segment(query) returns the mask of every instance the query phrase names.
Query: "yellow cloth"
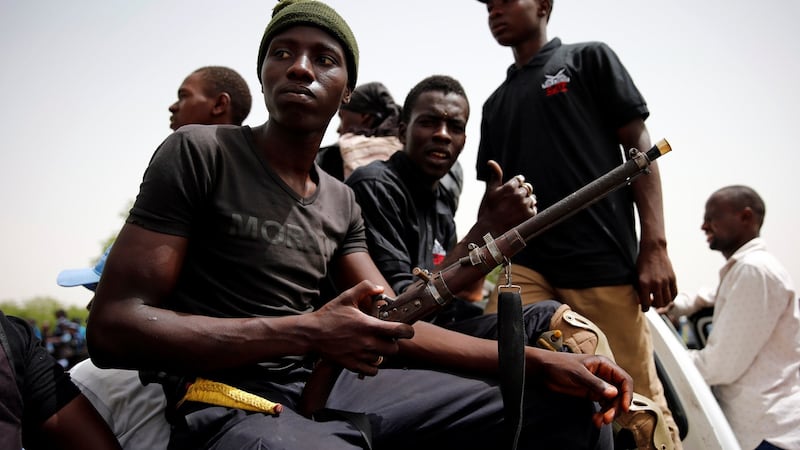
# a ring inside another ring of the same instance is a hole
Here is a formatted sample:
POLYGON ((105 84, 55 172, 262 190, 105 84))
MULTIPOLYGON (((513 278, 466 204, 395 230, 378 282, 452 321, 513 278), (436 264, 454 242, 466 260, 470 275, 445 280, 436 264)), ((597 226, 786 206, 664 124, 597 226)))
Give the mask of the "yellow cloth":
POLYGON ((185 401, 192 401, 221 406, 276 415, 280 414, 283 408, 281 404, 272 402, 268 400, 226 384, 209 380, 198 378, 189 387, 183 398, 179 401, 177 406, 179 406, 185 401))

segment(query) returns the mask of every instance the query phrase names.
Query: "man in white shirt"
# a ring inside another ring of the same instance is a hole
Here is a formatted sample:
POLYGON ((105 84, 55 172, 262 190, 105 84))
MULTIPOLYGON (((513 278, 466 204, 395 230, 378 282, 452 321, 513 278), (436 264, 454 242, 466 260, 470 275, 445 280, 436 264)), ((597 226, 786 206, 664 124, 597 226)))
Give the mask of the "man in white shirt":
POLYGON ((692 359, 707 382, 711 386, 743 449, 800 449, 800 312, 793 282, 784 267, 766 248, 764 240, 759 237, 765 214, 765 203, 754 190, 745 186, 728 186, 713 193, 706 203, 702 229, 706 234, 710 249, 721 252, 726 259, 716 292, 690 296, 681 293, 667 312, 672 317, 687 315, 703 307, 714 305, 713 328, 705 347, 700 350, 689 350, 692 359))

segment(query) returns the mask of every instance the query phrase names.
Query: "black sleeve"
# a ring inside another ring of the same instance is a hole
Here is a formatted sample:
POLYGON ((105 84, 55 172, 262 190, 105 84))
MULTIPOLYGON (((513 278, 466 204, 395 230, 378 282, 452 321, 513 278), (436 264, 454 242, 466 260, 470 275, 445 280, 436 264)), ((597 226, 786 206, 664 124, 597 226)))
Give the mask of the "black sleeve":
POLYGON ((480 181, 486 181, 489 176, 489 170, 487 166, 487 161, 498 158, 494 154, 490 141, 488 138, 489 135, 487 114, 489 109, 487 101, 483 108, 483 113, 480 128, 480 137, 477 157, 476 160, 476 178, 480 181))
POLYGON ((402 292, 413 280, 412 270, 411 251, 407 246, 403 238, 406 233, 405 229, 409 224, 410 217, 403 201, 406 197, 398 187, 369 178, 360 179, 354 175, 347 182, 354 192, 361 209, 366 229, 367 241, 370 255, 378 268, 396 293, 402 292))
POLYGON ((605 107, 605 113, 610 126, 616 129, 628 123, 632 120, 638 118, 645 120, 650 114, 644 98, 636 86, 631 76, 614 51, 607 44, 599 42, 595 44, 584 48, 586 62, 591 65, 592 80, 594 85, 593 91, 600 96, 599 104, 605 107))
POLYGON ((214 187, 215 160, 214 153, 216 146, 208 130, 193 126, 189 126, 169 135, 155 152, 144 174, 140 189, 127 222, 136 224, 153 231, 180 236, 188 236, 192 231, 190 225, 198 214, 204 198, 214 187))
POLYGON ((11 348, 18 385, 20 386, 24 408, 23 417, 23 435, 36 432, 30 430, 41 424, 81 393, 62 366, 50 355, 41 341, 36 337, 27 322, 15 317, 7 317, 3 324, 11 348))

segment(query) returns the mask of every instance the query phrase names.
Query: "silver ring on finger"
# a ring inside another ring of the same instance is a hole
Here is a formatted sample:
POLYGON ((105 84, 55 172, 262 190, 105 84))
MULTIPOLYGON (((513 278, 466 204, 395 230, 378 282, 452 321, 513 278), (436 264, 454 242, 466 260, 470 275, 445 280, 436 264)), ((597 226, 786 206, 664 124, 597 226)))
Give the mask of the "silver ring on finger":
POLYGON ((522 186, 527 192, 527 196, 532 196, 533 194, 533 187, 531 183, 525 182, 521 184, 523 185, 522 186))

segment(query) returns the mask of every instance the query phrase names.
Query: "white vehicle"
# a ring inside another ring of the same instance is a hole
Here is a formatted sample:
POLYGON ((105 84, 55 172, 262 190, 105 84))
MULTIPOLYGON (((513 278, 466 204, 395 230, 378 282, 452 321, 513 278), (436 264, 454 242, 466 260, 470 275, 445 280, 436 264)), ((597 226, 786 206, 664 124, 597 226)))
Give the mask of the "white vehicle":
MULTIPOLYGON (((671 411, 681 431, 682 442, 684 450, 739 450, 740 447, 730 426, 709 387, 689 357, 684 343, 671 323, 661 317, 655 310, 651 309, 646 315, 651 331, 659 376, 662 382, 671 411)), ((704 342, 701 335, 699 341, 704 342)))

